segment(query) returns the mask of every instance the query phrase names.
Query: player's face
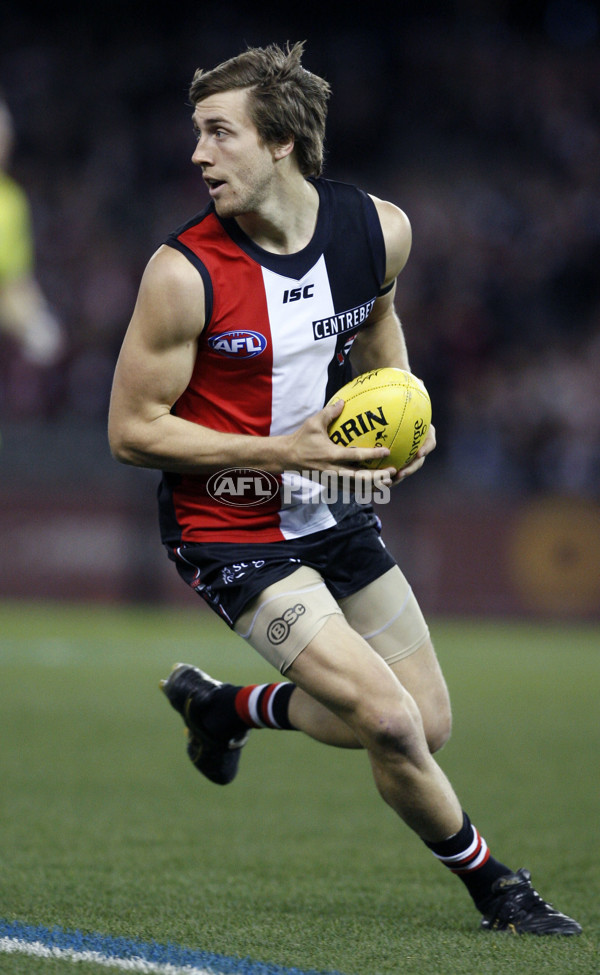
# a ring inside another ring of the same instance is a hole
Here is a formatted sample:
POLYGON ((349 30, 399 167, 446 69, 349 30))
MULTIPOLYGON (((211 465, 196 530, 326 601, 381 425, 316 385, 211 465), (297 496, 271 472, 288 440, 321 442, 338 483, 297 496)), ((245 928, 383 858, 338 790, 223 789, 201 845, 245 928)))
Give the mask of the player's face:
POLYGON ((247 112, 247 91, 237 89, 210 96, 198 103, 193 114, 193 121, 197 142, 192 161, 202 169, 202 173, 217 212, 222 217, 232 217, 258 212, 268 200, 274 174, 274 161, 271 149, 261 142, 257 131, 247 112))

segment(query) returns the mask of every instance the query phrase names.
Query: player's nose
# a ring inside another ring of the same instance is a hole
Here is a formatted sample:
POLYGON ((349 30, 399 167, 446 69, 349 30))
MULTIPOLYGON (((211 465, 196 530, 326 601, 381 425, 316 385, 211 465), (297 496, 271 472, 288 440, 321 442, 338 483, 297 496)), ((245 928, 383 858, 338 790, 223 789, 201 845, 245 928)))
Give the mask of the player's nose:
POLYGON ((199 138, 196 143, 194 151, 192 155, 192 161, 194 165, 203 166, 212 162, 209 145, 205 139, 199 138))

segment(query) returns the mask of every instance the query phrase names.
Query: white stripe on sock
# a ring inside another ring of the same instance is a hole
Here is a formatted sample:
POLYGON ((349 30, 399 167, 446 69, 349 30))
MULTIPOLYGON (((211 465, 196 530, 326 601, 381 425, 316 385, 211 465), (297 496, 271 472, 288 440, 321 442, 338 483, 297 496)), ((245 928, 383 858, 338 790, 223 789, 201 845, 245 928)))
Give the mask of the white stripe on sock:
POLYGON ((467 849, 460 853, 449 856, 443 856, 434 852, 434 856, 447 865, 450 865, 459 861, 466 859, 475 852, 480 841, 480 837, 475 827, 471 826, 473 834, 473 841, 467 849))
POLYGON ((259 716, 257 706, 259 697, 265 688, 269 686, 268 684, 265 684, 256 686, 250 694, 248 701, 248 708, 251 719, 256 725, 262 728, 266 728, 269 726, 264 722, 263 722, 259 716))

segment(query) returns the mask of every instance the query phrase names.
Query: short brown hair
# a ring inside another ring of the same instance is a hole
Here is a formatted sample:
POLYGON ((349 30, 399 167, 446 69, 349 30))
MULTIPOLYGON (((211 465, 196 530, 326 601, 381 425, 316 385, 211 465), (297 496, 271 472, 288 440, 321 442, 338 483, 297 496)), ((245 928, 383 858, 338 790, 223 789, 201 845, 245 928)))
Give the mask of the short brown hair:
POLYGON ((303 68, 300 64, 305 42, 298 42, 284 50, 275 44, 262 48, 252 48, 208 71, 198 68, 194 75, 189 94, 193 105, 216 93, 236 89, 248 89, 250 116, 264 144, 278 145, 293 137, 295 154, 301 173, 305 176, 320 176, 323 166, 323 147, 330 86, 325 80, 303 68))

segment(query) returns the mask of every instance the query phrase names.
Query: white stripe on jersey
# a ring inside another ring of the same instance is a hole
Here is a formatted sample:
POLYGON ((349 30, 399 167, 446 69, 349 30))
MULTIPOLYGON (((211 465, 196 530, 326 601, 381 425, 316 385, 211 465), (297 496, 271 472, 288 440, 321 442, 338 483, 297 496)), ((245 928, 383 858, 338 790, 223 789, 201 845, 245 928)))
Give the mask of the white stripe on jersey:
MULTIPOLYGON (((312 322, 333 316, 335 312, 324 256, 311 269, 302 279, 287 278, 264 267, 262 271, 269 318, 273 353, 271 435, 287 434, 298 428, 307 418, 317 412, 324 404, 329 364, 335 353, 336 337, 313 340, 312 322), (291 294, 300 296, 294 300, 291 294)), ((280 528, 285 538, 294 538, 306 534, 308 523, 312 532, 331 527, 336 523, 327 505, 321 501, 316 501, 314 483, 301 478, 293 478, 298 484, 298 497, 303 496, 304 502, 292 502, 280 510, 280 528), (307 503, 306 496, 313 496, 313 500, 307 503)))

